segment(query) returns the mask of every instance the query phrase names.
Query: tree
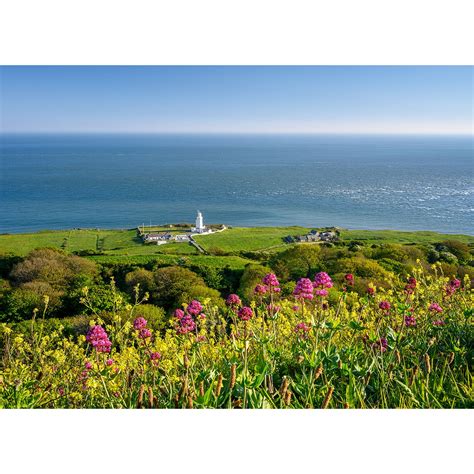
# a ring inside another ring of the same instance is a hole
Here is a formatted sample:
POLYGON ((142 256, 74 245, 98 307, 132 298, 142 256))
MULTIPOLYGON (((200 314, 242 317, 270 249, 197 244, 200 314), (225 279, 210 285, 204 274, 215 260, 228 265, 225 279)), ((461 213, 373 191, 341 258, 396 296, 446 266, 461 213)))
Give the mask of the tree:
POLYGON ((248 264, 245 268, 241 278, 238 293, 244 300, 249 301, 253 300, 254 293, 254 289, 257 284, 261 283, 264 276, 272 271, 270 268, 255 264, 248 264))
POLYGON ((21 288, 15 288, 4 296, 2 303, 2 311, 0 311, 0 320, 9 322, 18 321, 25 319, 32 319, 34 309, 42 310, 45 307, 44 298, 37 294, 36 292, 29 289, 21 288))
POLYGON ((320 261, 321 249, 319 245, 311 244, 299 244, 301 245, 294 246, 274 256, 270 261, 270 265, 282 280, 296 280, 303 277, 311 277, 320 261))
POLYGON ((170 310, 179 307, 184 303, 188 302, 193 299, 197 299, 210 298, 214 304, 222 304, 222 300, 218 291, 207 287, 203 279, 189 269, 177 266, 171 266, 157 269, 154 273, 155 291, 151 296, 153 302, 167 310, 170 310))
POLYGON ((156 289, 153 272, 147 270, 142 268, 139 268, 126 274, 125 278, 125 282, 129 290, 132 295, 134 294, 134 288, 139 284, 140 296, 143 296, 145 292, 152 294, 156 289))
POLYGON ((441 243, 442 246, 446 248, 446 250, 455 256, 461 262, 469 262, 471 259, 471 252, 470 247, 466 244, 460 241, 454 240, 446 240, 441 243))
POLYGON ((45 248, 32 251, 22 262, 18 263, 14 266, 10 276, 13 280, 19 284, 33 281, 41 281, 49 283, 52 287, 59 288, 64 288, 70 283, 79 275, 97 275, 97 268, 94 262, 74 255, 67 255, 56 249, 45 248))

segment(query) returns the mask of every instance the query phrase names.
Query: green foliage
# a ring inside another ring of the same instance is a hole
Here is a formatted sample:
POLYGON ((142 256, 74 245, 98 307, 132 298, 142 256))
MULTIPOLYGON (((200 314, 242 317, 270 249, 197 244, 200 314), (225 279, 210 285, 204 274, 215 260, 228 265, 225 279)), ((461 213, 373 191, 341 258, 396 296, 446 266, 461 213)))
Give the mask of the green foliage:
MULTIPOLYGON (((331 288, 327 297, 308 300, 298 309, 294 309, 294 299, 279 293, 268 294, 250 302, 253 309, 250 319, 240 320, 229 308, 217 309, 212 301, 201 300, 205 317, 194 316, 195 327, 186 332, 176 331, 177 318, 168 319, 162 309, 140 302, 131 306, 121 298, 113 281, 108 285, 115 300, 112 310, 86 317, 80 316, 62 319, 43 319, 41 312, 30 320, 12 324, 0 324, 0 408, 296 408, 472 408, 474 404, 472 365, 474 341, 472 299, 467 278, 462 283, 462 287, 447 297, 445 290, 450 278, 428 274, 418 265, 413 274, 417 282, 413 292, 407 295, 403 283, 391 285, 387 292, 379 287, 371 297, 331 288), (103 353, 83 336, 91 325, 100 325, 111 345, 103 353), (148 332, 144 334, 134 327, 133 322, 138 315, 147 319, 148 332), (429 309, 434 301, 442 306, 441 314, 429 309), (382 301, 390 301, 389 310, 379 308, 382 301), (415 324, 406 324, 406 316, 415 318, 415 324), (269 304, 275 302, 279 309, 276 313, 269 304)), ((83 293, 88 306, 90 297, 90 289, 83 293)))
POLYGON ((40 281, 48 283, 53 287, 58 288, 62 288, 66 286, 79 275, 86 275, 91 276, 97 274, 97 269, 95 264, 89 260, 79 257, 71 255, 67 255, 58 250, 45 248, 34 250, 22 261, 18 263, 14 266, 10 275, 15 282, 24 283, 34 281, 40 281))
POLYGON ((171 310, 179 307, 184 303, 193 299, 200 298, 209 298, 216 304, 222 304, 219 292, 208 287, 202 277, 186 268, 175 266, 156 269, 154 273, 155 291, 150 297, 153 302, 167 310, 171 310))
POLYGON ((234 252, 258 250, 266 249, 274 247, 285 247, 283 238, 288 235, 306 234, 309 229, 300 227, 266 227, 244 228, 234 227, 227 230, 209 235, 196 236, 195 239, 205 250, 218 249, 223 252, 234 252))
POLYGON ((83 304, 83 311, 87 314, 98 314, 102 312, 114 311, 119 303, 130 301, 128 295, 119 291, 113 286, 105 284, 96 284, 89 287, 75 290, 72 294, 72 298, 77 299, 83 304))
POLYGON ((125 278, 125 282, 131 295, 133 294, 134 288, 138 285, 142 293, 147 292, 150 294, 156 291, 156 287, 153 272, 147 270, 142 268, 138 268, 126 274, 125 278))
POLYGON ((31 318, 36 307, 38 309, 44 307, 43 298, 34 291, 30 289, 20 288, 15 288, 4 296, 0 313, 0 321, 5 321, 9 322, 18 321, 31 318))
POLYGON ((270 265, 283 280, 295 280, 304 277, 312 277, 321 260, 321 249, 319 245, 309 244, 300 244, 290 248, 276 255, 270 259, 270 265))
POLYGON ((254 296, 254 289, 257 283, 261 283, 262 279, 267 273, 271 272, 270 268, 255 264, 248 264, 245 268, 240 281, 240 285, 238 291, 245 301, 251 301, 254 296))
POLYGON ((450 239, 441 242, 441 246, 443 246, 449 252, 457 258, 460 262, 465 263, 469 262, 472 258, 471 251, 470 247, 464 242, 458 240, 454 240, 450 239))

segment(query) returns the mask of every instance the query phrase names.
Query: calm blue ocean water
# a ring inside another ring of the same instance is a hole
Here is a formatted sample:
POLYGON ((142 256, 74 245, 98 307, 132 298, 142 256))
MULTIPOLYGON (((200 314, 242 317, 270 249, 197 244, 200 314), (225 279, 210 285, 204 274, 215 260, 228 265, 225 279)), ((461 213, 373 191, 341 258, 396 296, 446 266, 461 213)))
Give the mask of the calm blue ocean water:
POLYGON ((206 221, 242 226, 271 225, 341 226, 350 228, 420 230, 474 233, 473 141, 472 137, 370 136, 255 136, 127 135, 4 135, 0 137, 0 232, 15 232, 82 227, 91 228, 131 227, 141 224, 192 221, 198 208, 202 211, 206 221))

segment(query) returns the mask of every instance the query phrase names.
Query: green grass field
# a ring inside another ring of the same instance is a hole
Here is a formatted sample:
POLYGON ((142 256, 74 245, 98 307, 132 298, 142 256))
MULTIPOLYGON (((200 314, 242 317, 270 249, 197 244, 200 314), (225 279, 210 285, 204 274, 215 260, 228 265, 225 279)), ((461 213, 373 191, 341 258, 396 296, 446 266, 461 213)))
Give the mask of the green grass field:
POLYGON ((196 255, 171 255, 167 254, 145 255, 125 255, 104 255, 88 257, 98 263, 111 264, 115 263, 139 265, 154 264, 175 265, 180 264, 186 266, 198 265, 219 268, 229 268, 233 270, 238 270, 243 269, 248 263, 255 263, 251 260, 236 256, 218 256, 196 255))
POLYGON ((288 235, 296 235, 308 233, 308 228, 298 227, 265 227, 245 228, 235 227, 221 232, 210 235, 196 236, 195 240, 206 250, 217 248, 227 252, 232 252, 260 250, 269 249, 286 246, 282 238, 288 235))
MULTIPOLYGON (((63 231, 47 231, 28 234, 8 234, 0 235, 0 254, 26 255, 33 249, 43 247, 51 247, 61 249, 67 252, 87 251, 102 252, 108 257, 147 257, 164 259, 183 256, 197 258, 202 257, 195 248, 187 243, 172 243, 160 246, 151 244, 145 246, 137 236, 135 230, 67 230, 63 231)), ((303 234, 309 230, 302 227, 267 227, 245 228, 237 227, 210 235, 196 236, 195 240, 206 250, 220 249, 225 252, 255 251, 262 250, 278 250, 283 249, 288 245, 283 242, 284 236, 303 234)), ((345 241, 357 240, 369 243, 432 243, 450 239, 454 239, 468 243, 474 243, 474 236, 443 234, 428 231, 410 232, 387 230, 341 230, 341 239, 345 241)))
POLYGON ((382 243, 380 242, 405 244, 412 243, 434 243, 446 240, 456 240, 468 243, 474 243, 474 236, 458 234, 445 234, 428 231, 412 231, 410 232, 390 230, 341 230, 341 239, 344 241, 357 240, 369 243, 382 243))

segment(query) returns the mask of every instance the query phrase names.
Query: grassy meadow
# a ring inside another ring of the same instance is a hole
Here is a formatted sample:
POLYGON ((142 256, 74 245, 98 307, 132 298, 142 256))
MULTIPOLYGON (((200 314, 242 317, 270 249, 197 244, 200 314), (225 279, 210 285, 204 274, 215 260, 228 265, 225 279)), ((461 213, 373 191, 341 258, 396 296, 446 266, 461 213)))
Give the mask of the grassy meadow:
POLYGON ((474 338, 471 283, 474 278, 474 237, 421 232, 341 230, 338 243, 285 244, 284 236, 304 234, 309 230, 299 227, 233 228, 214 234, 195 237, 205 252, 201 253, 189 243, 143 244, 135 230, 85 230, 47 231, 30 234, 0 235, 0 408, 430 408, 473 408, 472 350, 474 338))
MULTIPOLYGON (((0 234, 0 253, 22 256, 37 248, 50 247, 64 250, 69 253, 88 251, 114 256, 144 256, 169 254, 178 255, 198 255, 197 249, 187 243, 173 243, 159 246, 151 244, 145 246, 134 230, 109 230, 76 229, 61 231, 46 231, 24 234, 0 234)), ((292 227, 260 227, 248 228, 238 227, 230 228, 224 231, 209 235, 196 236, 195 240, 208 252, 216 249, 231 253, 267 250, 279 251, 289 246, 282 241, 285 236, 304 234, 308 232, 308 228, 294 226, 292 227)), ((444 234, 427 231, 415 231, 409 232, 389 230, 341 230, 341 240, 347 242, 355 240, 365 243, 392 243, 409 244, 432 243, 452 239, 467 243, 474 243, 474 236, 444 234)), ((171 230, 165 227, 153 229, 157 231, 171 230)), ((176 228, 173 232, 180 232, 176 228)))

